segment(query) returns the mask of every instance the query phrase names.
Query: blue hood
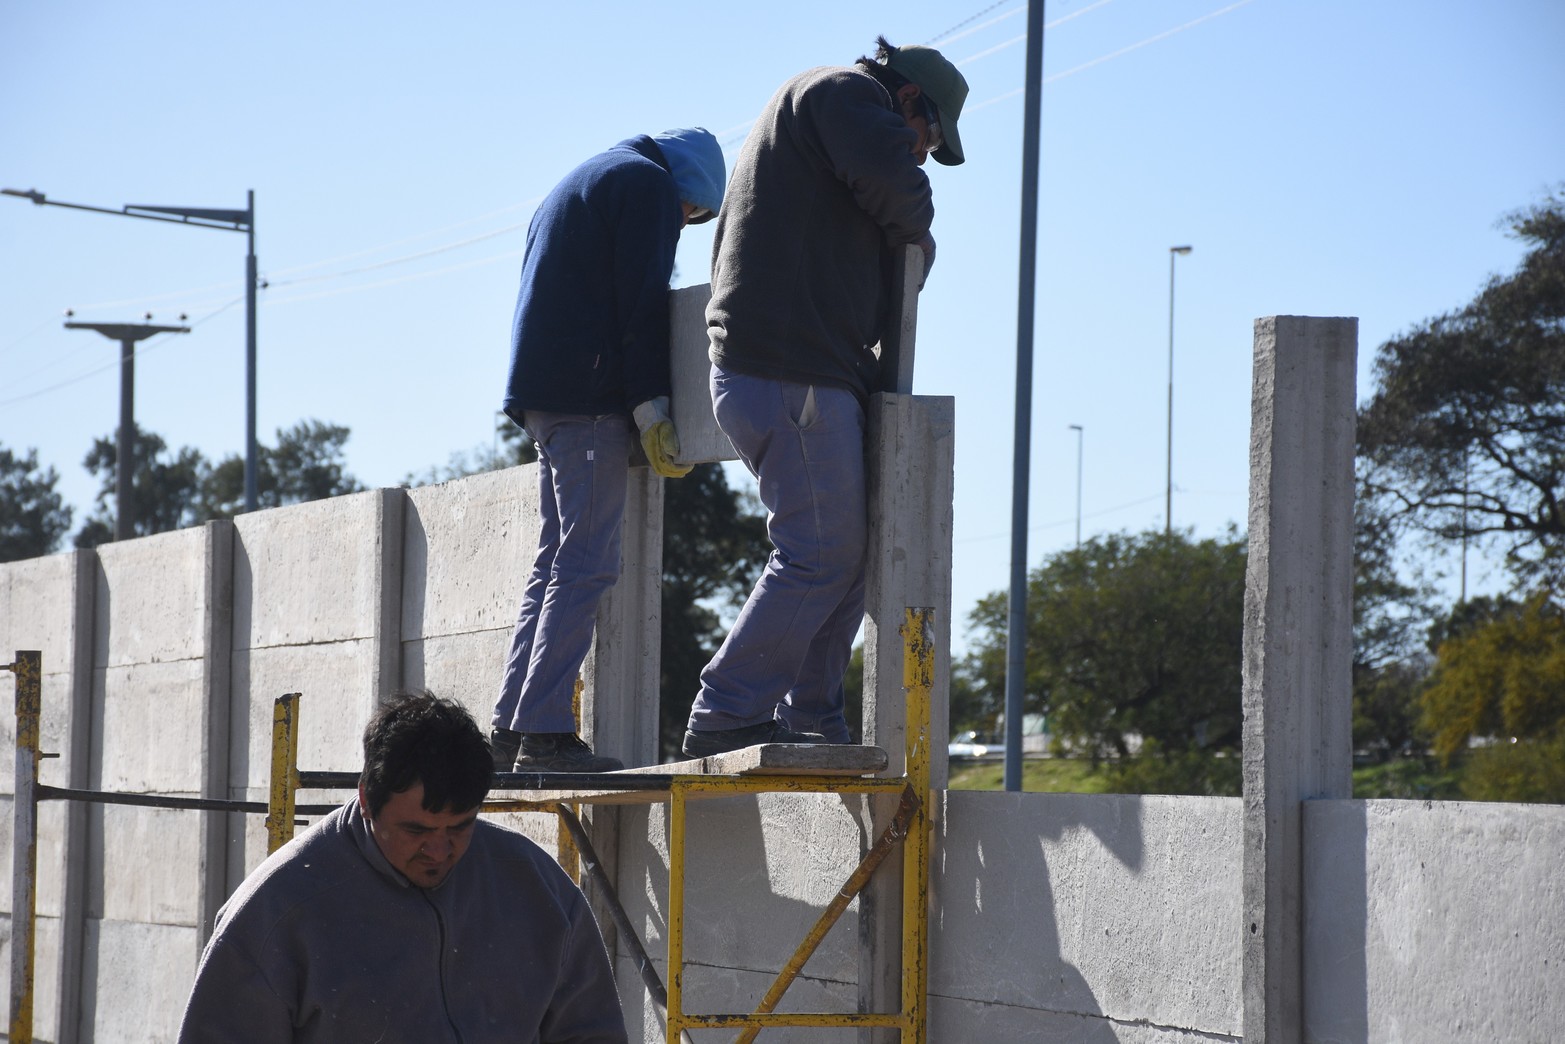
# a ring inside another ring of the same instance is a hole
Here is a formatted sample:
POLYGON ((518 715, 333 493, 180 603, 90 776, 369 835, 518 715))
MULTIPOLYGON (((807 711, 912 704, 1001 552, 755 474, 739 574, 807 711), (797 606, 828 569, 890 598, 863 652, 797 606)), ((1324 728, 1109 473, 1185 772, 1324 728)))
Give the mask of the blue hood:
POLYGON ((713 135, 705 129, 697 127, 668 130, 651 135, 663 154, 675 183, 680 202, 692 204, 709 212, 708 216, 695 219, 691 223, 700 223, 716 215, 721 206, 726 180, 726 168, 721 148, 713 135))

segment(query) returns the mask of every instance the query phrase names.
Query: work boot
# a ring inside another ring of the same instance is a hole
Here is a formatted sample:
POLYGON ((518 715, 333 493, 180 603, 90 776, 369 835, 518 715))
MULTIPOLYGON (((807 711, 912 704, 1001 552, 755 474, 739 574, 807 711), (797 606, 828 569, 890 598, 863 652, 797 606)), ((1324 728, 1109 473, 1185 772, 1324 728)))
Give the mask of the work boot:
POLYGON ((494 771, 501 772, 510 771, 522 741, 522 735, 512 730, 497 727, 492 729, 489 738, 489 746, 491 751, 494 771))
POLYGON ((822 734, 794 732, 775 719, 754 725, 730 729, 697 731, 687 729, 682 746, 683 753, 692 758, 707 757, 760 744, 823 744, 828 742, 822 734))
POLYGON ((525 733, 520 735, 520 749, 514 761, 514 771, 555 772, 578 772, 589 773, 615 771, 623 768, 623 763, 615 758, 596 755, 590 746, 573 733, 525 733))

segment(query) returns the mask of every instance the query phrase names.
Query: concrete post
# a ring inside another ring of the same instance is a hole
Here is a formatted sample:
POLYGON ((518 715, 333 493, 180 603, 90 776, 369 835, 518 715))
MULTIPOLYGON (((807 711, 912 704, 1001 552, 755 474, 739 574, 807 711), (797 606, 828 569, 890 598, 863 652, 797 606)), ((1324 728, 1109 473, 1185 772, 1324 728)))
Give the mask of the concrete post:
MULTIPOLYGON (((863 742, 886 748, 889 758, 887 776, 906 772, 902 624, 907 607, 934 607, 936 660, 931 701, 931 734, 939 739, 949 735, 951 577, 954 471, 954 398, 881 394, 871 398, 868 444, 869 538, 864 649, 863 742)), ((859 921, 860 948, 859 999, 861 1011, 892 1011, 900 1004, 901 879, 896 859, 882 866, 860 898, 859 921)), ((895 799, 867 799, 866 843, 874 843, 894 813, 895 799)), ((943 741, 931 753, 931 788, 945 788, 948 770, 943 741)), ((869 1031, 874 1042, 896 1040, 895 1031, 869 1031)))
POLYGON ((583 666, 584 688, 581 711, 582 734, 598 753, 621 758, 628 767, 658 764, 657 736, 660 674, 660 619, 664 482, 648 468, 638 467, 630 470, 622 542, 620 578, 599 603, 593 646, 583 666))
POLYGON ((376 615, 374 627, 375 663, 371 697, 372 703, 399 689, 402 684, 402 592, 404 568, 406 515, 409 509, 406 490, 399 487, 377 489, 376 524, 378 541, 374 583, 376 603, 376 615))
POLYGON ((1351 797, 1351 688, 1356 319, 1276 316, 1255 320, 1248 561, 1244 619, 1243 850, 1243 1036, 1246 1044, 1294 1044, 1302 1039, 1303 997, 1302 802, 1308 799, 1351 797))
MULTIPOLYGON (((201 787, 203 797, 229 798, 231 743, 234 570, 234 524, 227 519, 205 523, 205 597, 207 609, 203 622, 201 674, 204 742, 201 787)), ((231 829, 238 826, 243 837, 241 818, 230 821, 231 812, 200 812, 202 864, 198 932, 203 947, 213 930, 217 913, 227 896, 231 829)))

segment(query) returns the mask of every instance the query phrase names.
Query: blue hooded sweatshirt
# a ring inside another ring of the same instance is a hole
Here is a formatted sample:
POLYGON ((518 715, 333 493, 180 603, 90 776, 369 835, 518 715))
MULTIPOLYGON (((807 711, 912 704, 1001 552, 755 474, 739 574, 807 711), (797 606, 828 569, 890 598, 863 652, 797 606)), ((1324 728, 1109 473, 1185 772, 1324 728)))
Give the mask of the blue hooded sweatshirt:
POLYGON ((576 166, 546 197, 530 224, 512 330, 512 351, 503 411, 519 424, 525 409, 581 415, 627 413, 646 400, 670 393, 668 290, 682 218, 681 201, 716 214, 722 200, 726 171, 720 146, 710 132, 695 127, 628 139, 576 166))

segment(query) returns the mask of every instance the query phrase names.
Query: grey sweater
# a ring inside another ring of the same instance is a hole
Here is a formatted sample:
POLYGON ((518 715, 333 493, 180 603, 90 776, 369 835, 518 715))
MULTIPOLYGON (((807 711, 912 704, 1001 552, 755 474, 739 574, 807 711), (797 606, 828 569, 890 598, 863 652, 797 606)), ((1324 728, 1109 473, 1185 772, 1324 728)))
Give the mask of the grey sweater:
POLYGON ((626 1033, 604 945, 582 893, 551 858, 520 834, 480 819, 469 848, 437 889, 414 887, 386 862, 353 800, 261 863, 223 907, 199 967, 180 1032, 180 1044, 367 1042, 418 1044, 499 1042, 545 1044, 624 1044, 626 1033))
POLYGON ((873 385, 876 363, 869 348, 879 340, 888 304, 890 249, 919 240, 930 230, 934 212, 930 184, 910 153, 917 136, 894 107, 891 95, 871 75, 856 67, 821 67, 801 73, 780 87, 756 122, 737 161, 718 223, 713 253, 712 296, 707 312, 712 360, 724 368, 765 377, 849 388, 863 397, 873 385))

